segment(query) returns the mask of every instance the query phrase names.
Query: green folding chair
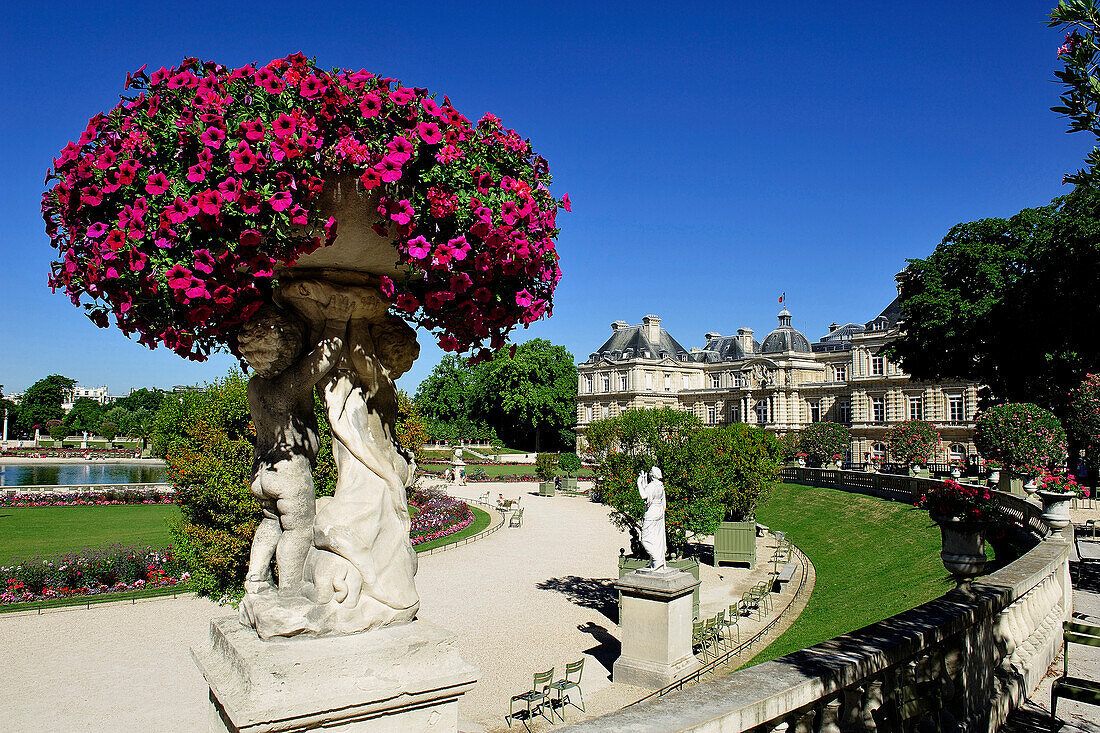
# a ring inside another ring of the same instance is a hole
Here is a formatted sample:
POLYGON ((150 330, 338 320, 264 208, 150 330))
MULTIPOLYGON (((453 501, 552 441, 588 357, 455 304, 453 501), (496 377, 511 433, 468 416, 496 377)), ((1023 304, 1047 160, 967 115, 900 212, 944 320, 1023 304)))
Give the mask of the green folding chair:
POLYGON ((693 649, 698 648, 703 657, 704 662, 709 658, 711 650, 710 647, 711 643, 710 639, 706 634, 705 624, 701 621, 693 621, 692 632, 692 641, 693 649))
POLYGON ((740 645, 739 625, 739 621, 741 610, 739 603, 734 603, 729 605, 729 616, 723 621, 724 629, 728 636, 732 644, 733 636, 730 632, 731 627, 736 631, 737 645, 740 645))
POLYGON ((554 675, 554 667, 550 669, 533 675, 533 684, 531 690, 511 697, 509 714, 504 717, 509 728, 518 715, 522 714, 521 721, 526 729, 530 732, 529 722, 534 715, 540 715, 548 720, 553 724, 553 718, 545 713, 544 706, 551 704, 547 692, 554 675), (514 706, 518 701, 526 706, 517 711, 514 710, 514 706))
POLYGON ((1063 650, 1064 662, 1064 672, 1062 677, 1054 681, 1051 692, 1051 720, 1053 729, 1056 718, 1056 709, 1058 698, 1064 698, 1094 705, 1100 705, 1100 682, 1076 677, 1071 677, 1069 673, 1069 649, 1071 644, 1100 647, 1100 626, 1091 625, 1067 620, 1063 625, 1064 646, 1063 650))
POLYGON ((583 656, 580 660, 566 664, 564 678, 549 685, 548 689, 549 693, 556 693, 556 698, 550 701, 552 711, 557 709, 559 717, 564 721, 564 707, 570 704, 584 712, 583 694, 580 685, 584 663, 583 656), (571 700, 566 691, 574 688, 577 690, 580 700, 579 706, 571 700))

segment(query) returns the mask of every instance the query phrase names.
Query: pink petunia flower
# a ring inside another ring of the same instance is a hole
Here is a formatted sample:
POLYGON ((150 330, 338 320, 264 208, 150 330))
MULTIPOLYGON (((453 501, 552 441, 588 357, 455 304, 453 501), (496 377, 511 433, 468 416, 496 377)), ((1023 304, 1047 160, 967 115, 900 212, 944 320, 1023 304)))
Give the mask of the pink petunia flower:
POLYGON ((226 138, 226 133, 218 127, 208 127, 199 137, 200 141, 206 146, 213 149, 220 149, 226 138))
POLYGON ((376 167, 380 173, 382 182, 395 182, 401 179, 402 173, 402 160, 396 159, 391 155, 387 155, 376 167))
POLYGON ((396 105, 405 105, 414 100, 415 98, 415 93, 410 89, 403 87, 399 87, 390 94, 390 98, 396 105))
POLYGON ((165 273, 166 280, 169 287, 175 290, 183 290, 190 286, 192 278, 192 274, 189 269, 179 264, 177 264, 165 273))
POLYGON ((170 184, 166 176, 162 172, 157 172, 147 178, 145 188, 146 192, 152 195, 158 195, 167 191, 170 184))
POLYGON ((431 250, 431 244, 422 236, 418 236, 408 242, 408 250, 410 257, 420 260, 427 258, 431 250))
POLYGON ((429 144, 437 144, 443 140, 443 136, 438 124, 431 122, 420 122, 417 127, 417 133, 423 141, 429 144))
POLYGON ((408 224, 411 220, 415 213, 410 201, 404 199, 390 205, 389 218, 400 225, 408 224))
POLYGON ((276 138, 284 138, 293 136, 297 129, 297 123, 293 117, 283 112, 272 124, 272 131, 276 138))
POLYGON ((360 102, 359 107, 364 118, 372 118, 378 116, 381 110, 382 105, 381 98, 376 94, 373 93, 364 95, 360 102))
POLYGON ((526 308, 532 304, 533 300, 533 296, 525 289, 524 289, 516 293, 515 297, 515 301, 518 306, 526 308))
POLYGON ((287 209, 293 204, 293 200, 289 191, 281 191, 276 193, 268 199, 268 202, 276 212, 281 212, 287 209))

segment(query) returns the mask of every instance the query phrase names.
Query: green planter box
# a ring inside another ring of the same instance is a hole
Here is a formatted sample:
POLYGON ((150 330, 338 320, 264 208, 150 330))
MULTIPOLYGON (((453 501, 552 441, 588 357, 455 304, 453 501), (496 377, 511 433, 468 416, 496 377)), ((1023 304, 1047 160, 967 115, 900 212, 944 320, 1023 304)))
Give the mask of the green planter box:
MULTIPOLYGON (((674 568, 688 572, 698 581, 700 577, 700 568, 698 558, 690 557, 667 561, 667 565, 674 568)), ((619 578, 638 569, 647 567, 650 562, 646 559, 640 559, 619 555, 619 578)), ((694 620, 699 620, 700 589, 698 585, 693 591, 693 616, 694 620)), ((622 595, 620 591, 618 598, 619 619, 621 619, 622 603, 622 595)))
POLYGON ((545 482, 539 482, 539 494, 542 496, 555 496, 555 485, 553 481, 545 482))
POLYGON ((578 478, 572 477, 561 478, 561 486, 563 490, 573 491, 577 491, 578 488, 577 479, 578 478))
POLYGON ((1000 473, 1000 479, 998 489, 1022 497, 1026 497, 1027 495, 1023 487, 1024 483, 1024 477, 1018 474, 1012 472, 1005 467, 1000 473))
POLYGON ((714 558, 716 566, 723 562, 734 563, 747 563, 750 569, 755 568, 756 554, 755 550, 756 528, 756 521, 722 522, 714 534, 714 558))

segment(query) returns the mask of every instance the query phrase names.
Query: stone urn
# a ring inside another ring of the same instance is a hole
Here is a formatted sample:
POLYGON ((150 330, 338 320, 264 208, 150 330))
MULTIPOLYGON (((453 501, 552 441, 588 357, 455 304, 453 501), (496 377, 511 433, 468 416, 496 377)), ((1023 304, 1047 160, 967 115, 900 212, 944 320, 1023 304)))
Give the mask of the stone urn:
POLYGON ((922 465, 919 463, 913 463, 910 467, 911 475, 916 476, 920 475, 922 471, 922 465))
POLYGON ((1038 490, 1037 480, 1035 476, 1030 476, 1023 484, 1023 489, 1029 497, 1034 496, 1038 490))
POLYGON ((842 459, 839 459, 835 461, 835 467, 838 471, 843 469, 843 463, 842 459))
POLYGON ((798 458, 797 460, 797 464, 799 468, 805 468, 806 466, 806 460, 803 458, 798 458))
POLYGON ((951 476, 956 479, 961 478, 962 474, 961 468, 956 467, 951 468, 951 476))
POLYGON ((967 584, 974 577, 982 573, 987 561, 984 546, 984 533, 987 523, 958 517, 931 516, 941 529, 942 544, 941 559, 946 569, 953 575, 960 586, 967 584))
POLYGON ((988 481, 990 485, 995 485, 999 484, 1000 480, 1000 469, 989 469, 988 481))
POLYGON ((1054 536, 1061 536, 1063 531, 1071 522, 1070 509, 1071 503, 1076 495, 1072 492, 1054 492, 1043 490, 1036 491, 1043 505, 1042 519, 1051 529, 1054 536))

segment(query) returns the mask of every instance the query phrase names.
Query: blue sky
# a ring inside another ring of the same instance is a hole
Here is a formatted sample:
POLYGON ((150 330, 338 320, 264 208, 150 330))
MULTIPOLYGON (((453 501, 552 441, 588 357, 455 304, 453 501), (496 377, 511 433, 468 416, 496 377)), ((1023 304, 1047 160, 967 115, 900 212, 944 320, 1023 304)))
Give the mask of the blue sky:
MULTIPOLYGON (((100 330, 45 284, 52 253, 38 212, 43 179, 52 159, 94 114, 116 104, 127 70, 175 65, 187 55, 237 65, 302 51, 326 67, 364 68, 446 95, 472 120, 490 110, 525 136, 550 161, 555 194, 570 193, 574 213, 559 216, 562 278, 553 317, 514 334, 517 342, 540 336, 565 345, 581 360, 604 341, 615 319, 636 323, 651 312, 687 347, 702 345, 703 333, 751 326, 760 338, 775 326, 779 295, 785 291, 797 327, 816 340, 831 321, 868 321, 894 297, 893 276, 908 258, 926 256, 955 222, 1014 213, 1067 192, 1060 177, 1079 166, 1092 141, 1081 135, 1065 135, 1065 122, 1048 110, 1059 94, 1053 78, 1061 36, 1043 23, 1050 6, 1041 3, 779 3, 630 3, 449 3, 209 3, 137 4, 103 1, 65 10, 50 2, 11 5, 2 29, 0 144, 0 222, 0 385, 13 392, 50 373, 62 373, 88 385, 167 387, 215 380, 236 362, 224 354, 204 364, 188 363, 163 349, 151 352, 112 329, 100 330)), ((441 357, 432 337, 422 334, 422 358, 400 384, 411 392, 441 357)))

